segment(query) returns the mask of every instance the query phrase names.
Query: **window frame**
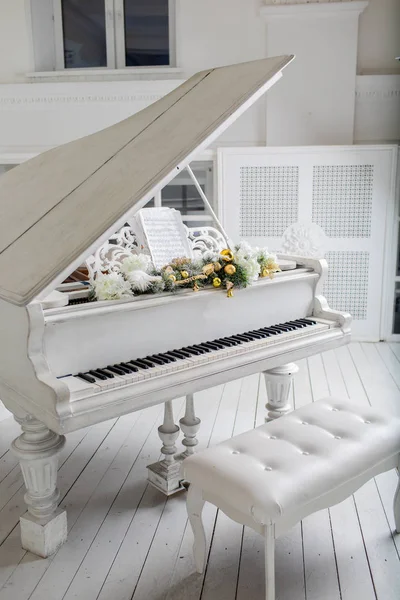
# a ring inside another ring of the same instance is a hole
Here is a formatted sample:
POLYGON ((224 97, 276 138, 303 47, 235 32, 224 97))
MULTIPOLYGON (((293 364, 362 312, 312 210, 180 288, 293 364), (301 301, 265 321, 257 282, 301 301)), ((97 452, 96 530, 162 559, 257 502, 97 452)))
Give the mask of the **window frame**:
POLYGON ((66 68, 64 54, 64 41, 62 15, 62 0, 53 0, 54 33, 55 43, 55 70, 73 73, 77 71, 84 72, 88 70, 96 70, 100 69, 115 70, 128 69, 132 71, 146 69, 166 69, 176 67, 176 19, 175 0, 168 0, 169 38, 169 65, 161 65, 137 67, 130 67, 126 66, 124 9, 124 0, 104 0, 105 8, 106 40, 107 65, 100 67, 66 68))

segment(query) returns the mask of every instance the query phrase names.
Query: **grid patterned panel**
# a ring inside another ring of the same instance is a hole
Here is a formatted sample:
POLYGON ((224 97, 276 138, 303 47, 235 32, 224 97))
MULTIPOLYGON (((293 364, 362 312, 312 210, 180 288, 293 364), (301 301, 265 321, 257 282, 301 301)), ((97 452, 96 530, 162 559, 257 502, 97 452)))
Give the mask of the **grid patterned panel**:
POLYGON ((287 227, 298 220, 298 194, 299 168, 295 166, 259 166, 255 167, 243 166, 240 170, 240 235, 244 237, 278 237, 282 236, 287 227))
POLYGON ((328 278, 324 286, 324 293, 331 308, 342 311, 349 312, 352 316, 354 320, 367 320, 369 272, 369 252, 365 251, 331 251, 326 253, 325 257, 328 262, 329 267, 328 272, 328 278))
POLYGON ((329 165, 327 166, 313 166, 313 175, 312 220, 323 228, 328 237, 347 238, 366 238, 371 236, 372 201, 374 165, 329 165))

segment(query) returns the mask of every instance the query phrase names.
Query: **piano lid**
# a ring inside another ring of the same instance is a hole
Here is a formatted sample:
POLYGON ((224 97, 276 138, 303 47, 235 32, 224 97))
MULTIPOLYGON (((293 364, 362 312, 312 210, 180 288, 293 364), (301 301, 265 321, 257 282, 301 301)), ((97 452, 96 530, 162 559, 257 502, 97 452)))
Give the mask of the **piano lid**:
POLYGON ((280 78, 282 70, 294 56, 282 56, 203 71, 197 74, 169 94, 142 111, 106 129, 48 151, 0 176, 0 298, 18 305, 25 305, 38 296, 43 297, 57 285, 159 190, 193 159, 194 155, 205 148, 280 78))

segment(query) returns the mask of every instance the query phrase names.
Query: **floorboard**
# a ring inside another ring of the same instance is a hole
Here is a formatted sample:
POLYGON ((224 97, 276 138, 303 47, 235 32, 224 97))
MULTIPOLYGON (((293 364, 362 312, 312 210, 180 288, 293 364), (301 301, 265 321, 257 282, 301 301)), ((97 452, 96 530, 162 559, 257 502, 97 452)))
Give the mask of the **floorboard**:
MULTIPOLYGON (((146 483, 146 466, 159 458, 161 444, 156 431, 163 415, 159 406, 68 435, 60 460, 59 481, 62 503, 68 510, 69 540, 53 557, 43 560, 21 549, 19 537, 19 516, 25 512, 23 482, 17 462, 9 449, 11 441, 19 434, 19 426, 12 418, 0 422, 0 600, 264 600, 264 550, 261 536, 233 522, 211 505, 205 505, 204 516, 208 547, 207 569, 202 576, 195 573, 192 552, 192 534, 187 522, 184 492, 167 498, 146 483)), ((276 541, 276 569, 277 599, 282 600, 397 600, 400 596, 400 536, 394 534, 392 503, 398 477, 394 471, 379 476, 341 504, 310 516, 276 541)), ((378 406, 383 411, 400 412, 400 344, 376 344, 354 343, 349 346, 301 360, 291 395, 294 406, 300 407, 326 395, 348 397, 351 402, 378 406)), ((199 449, 207 447, 264 422, 267 398, 264 377, 255 375, 195 394, 196 408, 202 423, 199 435, 199 449)), ((183 398, 174 402, 176 421, 183 413, 183 398)))

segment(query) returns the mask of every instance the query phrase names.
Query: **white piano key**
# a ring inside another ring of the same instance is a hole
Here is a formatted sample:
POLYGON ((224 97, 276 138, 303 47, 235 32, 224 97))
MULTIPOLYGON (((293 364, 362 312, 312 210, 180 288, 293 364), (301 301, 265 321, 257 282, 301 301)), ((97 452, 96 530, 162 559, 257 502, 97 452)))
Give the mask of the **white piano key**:
POLYGON ((74 376, 67 376, 59 379, 68 386, 70 393, 75 395, 81 397, 89 396, 101 391, 101 388, 95 384, 90 383, 78 377, 74 376))

